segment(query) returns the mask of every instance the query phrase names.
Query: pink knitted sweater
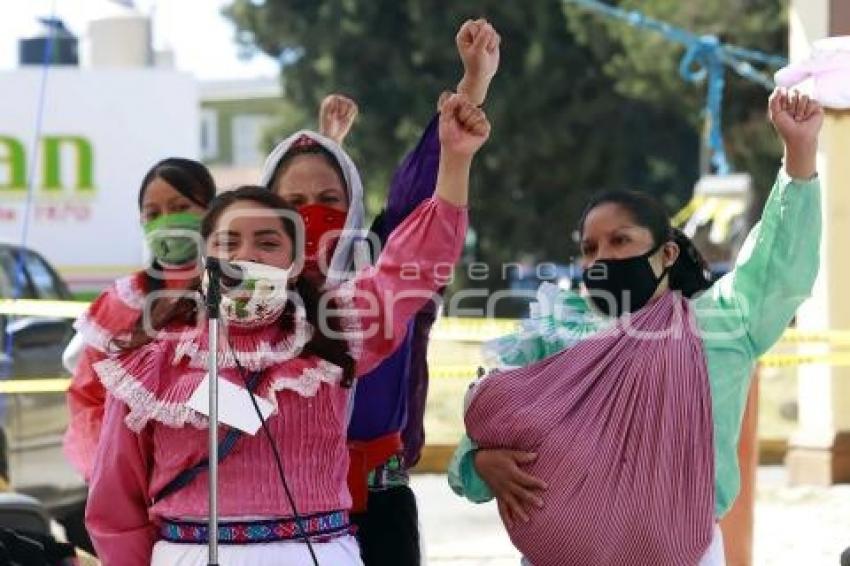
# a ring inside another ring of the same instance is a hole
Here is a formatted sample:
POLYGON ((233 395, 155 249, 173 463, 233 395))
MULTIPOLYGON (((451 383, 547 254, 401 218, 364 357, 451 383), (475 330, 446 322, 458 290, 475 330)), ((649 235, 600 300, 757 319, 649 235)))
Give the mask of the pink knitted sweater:
MULTIPOLYGON (((103 563, 127 566, 149 564, 159 518, 206 518, 207 509, 207 474, 203 474, 180 491, 154 505, 151 498, 175 476, 207 455, 207 419, 184 405, 205 375, 208 355, 206 333, 183 329, 124 356, 100 361, 95 367, 109 393, 86 513, 87 526, 103 563)), ((274 437, 300 514, 310 514, 350 508, 351 500, 346 484, 348 461, 345 436, 348 390, 340 387, 341 369, 318 358, 296 355, 314 330, 299 317, 298 331, 286 335, 275 325, 247 330, 229 329, 234 349, 245 369, 264 371, 257 392, 277 407, 267 422, 274 437)), ((444 283, 447 272, 439 266, 454 265, 461 251, 467 226, 466 210, 436 198, 424 202, 391 236, 377 264, 335 291, 336 304, 349 311, 341 315, 359 376, 369 371, 394 350, 404 335, 407 322, 444 283)), ((219 513, 224 518, 292 517, 292 510, 284 494, 270 447, 261 430, 256 436, 243 436, 219 467, 219 513)), ((232 354, 222 351, 218 354, 223 378, 242 384, 232 354)))

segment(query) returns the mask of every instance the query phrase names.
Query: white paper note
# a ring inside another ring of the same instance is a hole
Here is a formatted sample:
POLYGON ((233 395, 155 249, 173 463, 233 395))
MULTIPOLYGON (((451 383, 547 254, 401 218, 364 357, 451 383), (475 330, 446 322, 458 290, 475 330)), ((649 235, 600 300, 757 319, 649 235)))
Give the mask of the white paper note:
MULTIPOLYGON (((218 383, 218 418, 220 422, 254 436, 261 426, 261 422, 252 403, 248 390, 220 377, 218 383)), ((187 402, 187 406, 209 418, 209 375, 206 376, 187 402)), ((274 406, 267 400, 253 395, 265 421, 274 411, 274 406)))

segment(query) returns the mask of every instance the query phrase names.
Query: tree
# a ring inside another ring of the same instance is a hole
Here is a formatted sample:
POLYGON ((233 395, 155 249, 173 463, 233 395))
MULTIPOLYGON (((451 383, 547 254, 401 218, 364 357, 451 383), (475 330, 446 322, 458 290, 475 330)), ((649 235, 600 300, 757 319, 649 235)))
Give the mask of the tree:
MULTIPOLYGON (((615 79, 617 91, 628 98, 644 101, 655 106, 665 106, 690 123, 696 132, 701 128, 705 101, 705 84, 695 85, 684 82, 679 76, 678 67, 685 48, 671 43, 661 35, 633 28, 623 22, 605 19, 576 8, 565 9, 571 29, 604 65, 605 73, 615 79)), ((635 10, 701 35, 708 34, 715 35, 725 42, 778 55, 787 54, 787 3, 780 0, 727 0, 697 3, 672 0, 623 0, 617 3, 624 9, 635 10)), ((727 70, 723 112, 724 138, 728 157, 736 170, 749 172, 753 177, 758 200, 763 200, 772 184, 781 150, 779 140, 765 118, 768 92, 761 86, 727 70)), ((760 204, 755 212, 760 214, 760 204)))
MULTIPOLYGON (((381 204, 393 167, 412 144, 433 111, 440 91, 454 86, 461 75, 452 37, 465 18, 484 16, 493 22, 503 37, 501 69, 492 86, 486 109, 495 129, 473 169, 472 222, 478 237, 477 259, 493 266, 492 275, 499 276, 498 265, 527 255, 538 260, 566 262, 575 250, 570 236, 589 194, 601 189, 638 188, 653 193, 674 209, 685 202, 698 175, 701 89, 684 83, 674 72, 677 62, 675 48, 616 24, 564 9, 561 0, 537 0, 533 2, 420 0, 235 0, 226 11, 241 31, 241 40, 281 60, 286 96, 300 108, 316 108, 323 95, 337 90, 356 98, 362 113, 350 139, 350 151, 364 174, 372 211, 381 204)), ((764 115, 763 92, 730 80, 729 91, 746 87, 746 98, 726 104, 726 115, 734 141, 731 154, 744 166, 777 160, 776 144, 751 143, 752 116, 764 115)), ((755 18, 735 18, 715 7, 704 17, 672 0, 632 1, 653 15, 696 27, 712 21, 710 14, 724 14, 723 25, 736 32, 730 36, 741 44, 771 49, 756 42, 762 35, 755 18)), ((778 15, 765 8, 779 4, 779 0, 729 0, 724 4, 757 4, 771 32, 779 33, 778 15)), ((492 279, 487 285, 497 288, 503 283, 492 279)))

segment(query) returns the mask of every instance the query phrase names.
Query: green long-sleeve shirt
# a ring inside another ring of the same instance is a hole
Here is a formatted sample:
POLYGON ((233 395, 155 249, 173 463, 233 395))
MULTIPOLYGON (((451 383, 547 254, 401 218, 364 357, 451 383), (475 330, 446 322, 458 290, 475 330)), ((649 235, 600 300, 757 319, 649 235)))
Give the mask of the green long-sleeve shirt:
MULTIPOLYGON (((740 428, 755 362, 779 339, 801 303, 809 297, 818 271, 821 230, 821 206, 818 179, 804 181, 791 178, 781 169, 763 211, 762 220, 753 228, 740 252, 734 269, 705 292, 692 299, 697 326, 704 346, 711 392, 715 451, 716 515, 721 518, 732 505, 739 491, 740 477, 737 453, 740 428)), ((450 465, 448 481, 455 492, 475 502, 484 502, 494 496, 473 468, 473 456, 476 446, 464 435, 450 465)), ((586 325, 576 331, 575 321, 568 321, 564 332, 534 337, 529 343, 528 336, 515 340, 523 343, 523 349, 512 348, 512 365, 527 364, 553 353, 553 338, 562 348, 571 346, 576 337, 587 332, 586 325)), ((574 304, 574 296, 567 299, 574 304)))

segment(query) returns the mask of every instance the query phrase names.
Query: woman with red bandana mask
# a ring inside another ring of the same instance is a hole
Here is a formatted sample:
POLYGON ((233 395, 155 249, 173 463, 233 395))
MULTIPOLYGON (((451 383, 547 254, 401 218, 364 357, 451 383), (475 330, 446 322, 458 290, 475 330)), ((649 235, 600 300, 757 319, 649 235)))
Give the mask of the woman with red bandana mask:
MULTIPOLYGON (((427 348, 429 332, 436 317, 437 301, 429 301, 410 323, 401 346, 365 379, 357 383, 349 429, 350 456, 349 487, 355 499, 353 520, 357 525, 363 558, 367 566, 418 565, 421 561, 416 500, 407 483, 408 469, 417 463, 424 441, 423 421, 428 387, 427 348)), ((326 138, 305 131, 292 135, 275 148, 266 163, 262 183, 279 194, 300 211, 305 222, 307 247, 316 253, 306 266, 320 277, 327 274, 332 283, 341 279, 353 266, 366 264, 365 244, 351 231, 363 229, 362 186, 356 169, 340 147, 326 138), (333 238, 344 227, 343 238, 333 238)), ((384 244, 392 231, 430 194, 436 180, 440 154, 436 116, 425 130, 415 148, 403 160, 392 179, 386 206, 369 231, 384 244)), ((482 105, 499 63, 499 33, 485 20, 469 20, 462 25, 455 39, 465 72, 456 89, 476 105, 482 105)), ((357 111, 352 101, 339 97, 329 97, 323 105, 320 121, 322 132, 338 141, 345 136, 357 111)))
POLYGON ((292 135, 278 145, 267 159, 260 184, 273 190, 297 210, 304 220, 305 234, 305 273, 316 278, 326 279, 328 286, 345 279, 352 264, 355 245, 355 233, 364 227, 363 189, 359 174, 353 162, 336 142, 318 133, 302 130, 292 135))

